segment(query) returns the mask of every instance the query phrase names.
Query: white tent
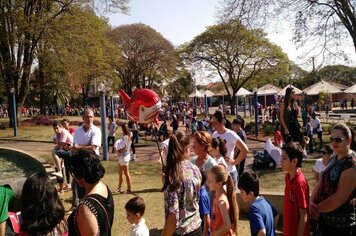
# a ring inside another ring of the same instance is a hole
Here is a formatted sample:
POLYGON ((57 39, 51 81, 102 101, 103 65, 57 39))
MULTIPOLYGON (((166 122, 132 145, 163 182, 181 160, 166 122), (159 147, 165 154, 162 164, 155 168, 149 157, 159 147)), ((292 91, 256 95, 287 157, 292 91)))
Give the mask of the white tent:
POLYGON ((242 87, 241 87, 236 94, 236 96, 246 96, 251 94, 251 92, 242 87))
POLYGON ((335 87, 343 91, 349 87, 342 84, 336 83, 338 82, 328 81, 328 83, 329 83, 335 87))
POLYGON ((340 89, 334 86, 328 82, 323 80, 315 84, 310 86, 302 91, 308 95, 317 95, 321 92, 325 92, 331 94, 343 93, 340 89))
POLYGON ((206 90, 200 89, 202 90, 197 91, 202 94, 202 96, 206 95, 207 97, 211 97, 215 95, 212 91, 208 90, 206 90))
POLYGON ((354 93, 355 95, 356 91, 356 84, 354 84, 354 85, 345 90, 344 89, 344 93, 348 93, 353 94, 354 93))
POLYGON ((281 91, 282 89, 278 87, 271 84, 267 84, 257 89, 257 95, 275 95, 281 91))
MULTIPOLYGON (((225 88, 225 86, 223 89, 215 93, 216 96, 224 96, 228 94, 225 88)), ((230 93, 231 95, 232 93, 232 89, 229 87, 228 89, 230 93)))
POLYGON ((277 92, 277 95, 282 96, 284 96, 287 88, 290 87, 292 87, 295 92, 295 94, 302 94, 303 91, 290 84, 288 85, 282 89, 278 94, 277 92))
POLYGON ((190 98, 197 97, 204 97, 204 95, 200 93, 200 92, 196 90, 197 91, 193 91, 189 96, 190 98))

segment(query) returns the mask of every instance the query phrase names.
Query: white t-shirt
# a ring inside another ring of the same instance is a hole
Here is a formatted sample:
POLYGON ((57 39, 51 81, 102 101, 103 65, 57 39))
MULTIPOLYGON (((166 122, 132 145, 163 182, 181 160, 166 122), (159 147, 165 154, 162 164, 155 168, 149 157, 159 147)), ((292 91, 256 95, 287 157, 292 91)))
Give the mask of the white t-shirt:
POLYGON ((313 122, 313 129, 318 129, 315 131, 319 132, 322 132, 322 128, 321 125, 320 120, 316 117, 313 122), (319 127, 319 128, 316 127, 320 126, 319 127))
POLYGON ((315 164, 313 168, 314 171, 320 174, 321 172, 325 170, 326 166, 323 164, 322 159, 322 158, 318 159, 317 159, 315 164))
POLYGON ((57 140, 57 143, 61 143, 59 142, 70 144, 68 145, 73 145, 73 137, 66 129, 62 128, 61 130, 62 130, 59 136, 59 140, 57 140))
POLYGON ((226 169, 227 165, 227 164, 224 158, 222 156, 217 159, 215 159, 218 165, 221 165, 225 167, 226 169))
MULTIPOLYGON (((236 142, 241 139, 235 132, 229 129, 225 132, 226 133, 220 134, 216 131, 213 133, 212 137, 215 138, 219 137, 224 140, 226 141, 227 153, 228 154, 226 154, 229 159, 233 159, 234 157, 234 149, 236 145, 236 142)), ((228 163, 227 167, 227 171, 230 173, 236 171, 236 166, 234 165, 229 165, 228 163)))
POLYGON ((149 236, 149 230, 145 223, 145 220, 142 218, 141 218, 138 224, 133 224, 132 227, 131 231, 130 236, 149 236))
POLYGON ((83 126, 81 126, 77 129, 75 130, 73 144, 76 145, 84 146, 89 145, 94 145, 98 147, 95 150, 96 154, 99 155, 99 148, 101 145, 101 138, 102 140, 101 130, 97 127, 94 125, 92 125, 87 131, 87 132, 84 131, 83 126))

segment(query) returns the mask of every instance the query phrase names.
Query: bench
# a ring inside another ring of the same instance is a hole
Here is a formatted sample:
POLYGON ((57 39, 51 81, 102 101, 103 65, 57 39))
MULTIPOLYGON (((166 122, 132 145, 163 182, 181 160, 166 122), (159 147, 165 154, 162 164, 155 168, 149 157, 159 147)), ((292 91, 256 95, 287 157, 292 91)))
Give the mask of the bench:
POLYGON ((356 124, 356 115, 350 115, 350 117, 349 122, 354 123, 355 122, 356 124))
POLYGON ((345 119, 339 114, 329 114, 327 118, 328 119, 335 121, 341 121, 341 120, 345 121, 345 119))

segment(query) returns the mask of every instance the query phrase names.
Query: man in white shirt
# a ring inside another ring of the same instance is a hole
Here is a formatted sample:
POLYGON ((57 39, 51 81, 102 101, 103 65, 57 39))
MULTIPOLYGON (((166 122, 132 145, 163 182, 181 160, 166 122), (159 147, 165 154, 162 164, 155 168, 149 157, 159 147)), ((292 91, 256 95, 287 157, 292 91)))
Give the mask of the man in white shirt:
MULTIPOLYGON (((75 130, 73 143, 75 143, 71 149, 72 151, 83 150, 93 150, 99 156, 99 148, 101 144, 102 137, 101 130, 93 124, 94 120, 94 111, 90 108, 86 108, 84 112, 83 118, 84 124, 75 130)), ((79 203, 79 199, 83 197, 85 193, 85 189, 81 188, 73 178, 72 186, 73 190, 73 196, 72 207, 76 207, 79 203)))
POLYGON ((313 122, 313 129, 314 133, 316 133, 319 140, 320 145, 320 149, 319 150, 323 151, 323 145, 322 132, 322 128, 321 123, 318 117, 317 118, 315 113, 312 114, 313 122))
POLYGON ((242 140, 235 132, 225 127, 223 115, 221 111, 216 111, 213 115, 210 121, 215 130, 212 136, 214 138, 220 137, 222 139, 226 141, 227 153, 225 159, 227 166, 227 170, 230 174, 233 179, 235 187, 237 187, 237 182, 238 176, 236 166, 240 164, 246 157, 249 150, 245 143, 242 140), (235 145, 240 152, 235 161, 234 159, 234 153, 235 145))

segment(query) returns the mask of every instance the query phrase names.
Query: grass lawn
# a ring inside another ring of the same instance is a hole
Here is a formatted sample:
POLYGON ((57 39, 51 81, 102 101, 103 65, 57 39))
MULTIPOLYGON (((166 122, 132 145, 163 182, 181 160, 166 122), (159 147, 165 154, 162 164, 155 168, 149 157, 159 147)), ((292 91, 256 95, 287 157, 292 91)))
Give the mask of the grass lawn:
MULTIPOLYGON (((13 139, 15 138, 19 140, 38 141, 45 141, 52 142, 52 138, 54 133, 51 125, 36 125, 32 124, 24 123, 18 129, 16 138, 13 135, 13 128, 6 128, 5 130, 1 130, 0 135, 0 139, 13 139)), ((58 120, 63 120, 61 119, 66 118, 72 121, 82 121, 82 118, 78 116, 67 116, 63 117, 57 117, 58 120)), ((152 143, 150 139, 146 140, 143 136, 139 140, 139 144, 142 145, 150 144, 152 143)), ((116 133, 116 137, 121 137, 122 133, 121 128, 119 128, 116 133)), ((0 118, 0 123, 8 123, 8 119, 0 118)), ((100 117, 94 118, 98 121, 100 121, 100 117)), ((73 126, 73 128, 77 128, 79 126, 73 126)))
MULTIPOLYGON (((257 171, 258 173, 260 184, 260 190, 263 191, 277 191, 284 192, 285 180, 285 173, 282 168, 278 168, 274 170, 261 170, 257 171)), ((310 192, 314 187, 316 183, 312 169, 314 165, 314 162, 308 162, 303 162, 302 164, 302 168, 301 168, 304 175, 307 179, 309 184, 309 188, 310 192)))
MULTIPOLYGON (((156 163, 132 163, 130 166, 130 171, 132 178, 132 189, 136 195, 138 195, 145 199, 146 205, 146 209, 144 217, 147 225, 150 230, 150 235, 154 236, 156 235, 160 235, 164 224, 164 206, 163 193, 159 191, 162 186, 160 165, 156 163)), ((121 195, 114 195, 115 207, 114 223, 112 230, 112 235, 129 235, 131 226, 126 219, 126 212, 124 208, 127 201, 135 195, 119 194, 121 195)), ((103 182, 108 185, 111 190, 116 189, 118 184, 117 163, 116 161, 111 161, 107 162, 102 162, 106 170, 106 173, 103 179, 103 182)), ((249 223, 247 217, 242 217, 239 223, 239 235, 249 235, 249 223)), ((67 210, 71 207, 71 192, 65 192, 61 197, 67 210)), ((122 189, 126 189, 125 182, 122 189)))

